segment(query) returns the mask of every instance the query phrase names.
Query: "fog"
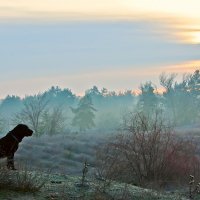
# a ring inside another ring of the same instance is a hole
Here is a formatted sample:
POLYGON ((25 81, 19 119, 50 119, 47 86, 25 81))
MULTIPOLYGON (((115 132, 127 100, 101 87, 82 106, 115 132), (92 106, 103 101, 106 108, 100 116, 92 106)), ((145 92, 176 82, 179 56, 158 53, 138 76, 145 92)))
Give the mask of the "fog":
POLYGON ((106 131, 111 132, 115 132, 120 126, 121 121, 128 112, 143 112, 149 115, 156 111, 162 112, 165 117, 176 127, 196 125, 199 123, 199 107, 200 75, 198 69, 192 74, 188 74, 183 77, 182 81, 177 82, 176 78, 176 74, 161 74, 159 79, 164 92, 160 94, 157 90, 157 86, 150 81, 148 81, 139 85, 140 94, 136 94, 132 91, 117 92, 95 86, 85 91, 85 95, 81 97, 75 94, 68 88, 62 89, 57 86, 53 86, 42 93, 31 96, 26 96, 24 99, 17 96, 9 95, 4 99, 2 99, 0 106, 0 120, 1 124, 0 129, 1 133, 5 132, 9 130, 18 123, 24 123, 29 125, 38 135, 49 134, 51 135, 60 133, 71 132, 85 132, 91 131, 102 132, 106 131), (34 120, 38 121, 37 127, 34 124, 34 120), (37 119, 33 119, 37 113, 39 112, 37 119), (55 133, 52 132, 52 126, 54 126, 55 133), (80 110, 83 110, 85 114, 81 114, 80 110))

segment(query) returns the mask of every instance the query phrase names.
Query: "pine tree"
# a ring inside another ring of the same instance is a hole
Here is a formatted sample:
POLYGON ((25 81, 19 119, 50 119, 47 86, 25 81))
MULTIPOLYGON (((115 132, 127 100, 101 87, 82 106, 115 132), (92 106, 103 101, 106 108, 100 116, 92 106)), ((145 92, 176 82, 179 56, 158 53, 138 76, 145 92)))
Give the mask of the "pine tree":
POLYGON ((139 96, 139 100, 138 104, 141 110, 142 111, 146 114, 148 115, 152 113, 157 107, 158 99, 157 100, 157 95, 155 93, 155 88, 153 84, 151 83, 153 82, 146 82, 146 83, 141 85, 140 87, 141 93, 139 96))
POLYGON ((72 126, 77 127, 78 127, 81 132, 91 128, 95 126, 94 120, 95 116, 94 112, 97 110, 93 107, 92 98, 88 95, 86 95, 82 98, 81 98, 77 108, 76 109, 72 108, 71 109, 74 114, 74 117, 72 121, 72 126))

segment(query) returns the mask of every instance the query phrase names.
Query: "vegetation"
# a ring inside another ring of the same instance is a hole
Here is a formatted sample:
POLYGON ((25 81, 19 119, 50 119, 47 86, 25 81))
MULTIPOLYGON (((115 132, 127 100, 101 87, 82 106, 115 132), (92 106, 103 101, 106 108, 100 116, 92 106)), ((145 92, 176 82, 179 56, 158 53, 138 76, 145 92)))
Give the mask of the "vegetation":
POLYGON ((80 132, 84 131, 90 128, 95 126, 94 121, 94 116, 95 118, 94 111, 96 111, 96 110, 93 106, 91 97, 89 95, 85 95, 80 101, 77 108, 76 109, 72 108, 71 109, 75 116, 74 117, 72 121, 72 125, 79 128, 80 132))
MULTIPOLYGON (((9 170, 10 184, 6 189, 1 187, 0 190, 0 199, 9 199, 13 200, 20 199, 45 200, 58 200, 62 199, 85 200, 130 200, 134 199, 139 200, 158 200, 156 199, 165 200, 186 200, 183 194, 170 194, 158 192, 152 190, 144 189, 131 185, 121 183, 113 182, 113 181, 108 184, 106 182, 102 181, 95 180, 91 178, 88 178, 88 187, 80 187, 76 184, 80 182, 81 177, 77 176, 73 176, 57 174, 38 173, 33 171, 28 173, 28 177, 35 177, 35 179, 26 179, 22 178, 24 181, 15 183, 15 172, 9 170), (42 187, 36 185, 35 180, 39 179, 43 183, 42 187)), ((4 181, 1 185, 5 184, 5 179, 2 179, 0 172, 0 180, 4 181)), ((20 176, 25 172, 21 171, 16 173, 20 176)))
POLYGON ((129 113, 129 115, 125 116, 122 128, 122 134, 113 139, 105 145, 104 149, 100 148, 97 159, 100 167, 98 172, 103 177, 107 177, 111 179, 143 186, 157 186, 162 187, 162 186, 178 184, 187 182, 187 178, 189 174, 198 174, 198 170, 200 165, 200 158, 197 154, 197 149, 192 141, 181 139, 174 134, 173 130, 160 113, 157 112, 150 117, 142 113, 129 113))
POLYGON ((55 134, 62 133, 64 129, 66 118, 62 109, 62 107, 54 107, 53 109, 45 110, 45 111, 42 116, 42 128, 40 129, 44 130, 42 131, 49 135, 53 135, 55 134))
POLYGON ((146 82, 146 83, 141 85, 140 87, 141 93, 139 96, 139 99, 138 104, 139 110, 143 111, 145 114, 149 114, 153 112, 154 112, 155 109, 157 109, 158 103, 158 98, 156 92, 156 90, 152 83, 153 82, 146 82))
POLYGON ((32 193, 37 192, 44 186, 45 182, 45 180, 42 180, 39 173, 33 173, 29 172, 25 167, 23 170, 18 171, 14 171, 8 170, 4 168, 1 168, 0 171, 0 190, 9 190, 19 192, 30 192, 32 193))
POLYGON ((156 109, 160 109, 167 118, 174 122, 175 127, 176 126, 196 125, 199 121, 200 109, 199 103, 200 89, 200 73, 197 69, 193 74, 189 74, 184 76, 182 81, 176 82, 176 74, 170 74, 168 75, 164 73, 160 75, 160 85, 164 88, 164 92, 162 94, 158 93, 157 87, 151 81, 141 84, 139 88, 140 92, 139 95, 135 95, 133 91, 128 90, 124 92, 117 93, 113 91, 109 91, 104 87, 101 91, 95 86, 85 92, 85 95, 81 98, 72 93, 71 89, 62 89, 58 87, 53 87, 43 93, 32 96, 28 96, 22 99, 16 96, 8 96, 0 103, 0 110, 1 118, 6 121, 1 129, 7 131, 11 129, 16 123, 25 121, 27 123, 32 127, 37 135, 44 134, 44 133, 52 135, 54 131, 61 132, 65 129, 75 131, 77 130, 82 131, 89 129, 106 130, 112 131, 116 129, 120 122, 123 112, 136 110, 150 115, 156 109), (51 127, 52 122, 54 125, 55 129, 51 127))
POLYGON ((162 94, 158 92, 157 87, 150 81, 140 85, 140 92, 137 96, 133 91, 128 90, 124 92, 109 91, 104 87, 101 91, 95 86, 85 92, 83 97, 76 96, 70 89, 62 89, 58 87, 53 87, 43 93, 23 98, 15 96, 8 96, 0 102, 0 131, 5 134, 17 123, 25 123, 33 129, 36 137, 28 138, 23 144, 17 153, 16 160, 23 163, 29 162, 34 169, 50 169, 52 173, 50 179, 45 182, 48 188, 42 184, 46 174, 39 175, 33 171, 20 170, 20 172, 0 171, 0 175, 2 194, 7 190, 26 192, 38 192, 37 199, 117 199, 185 199, 181 195, 161 194, 155 191, 139 188, 134 185, 150 188, 161 188, 174 190, 180 186, 189 191, 185 196, 193 198, 198 198, 200 174, 199 170, 200 166, 199 131, 199 125, 200 107, 199 103, 200 91, 200 73, 197 69, 193 74, 185 75, 182 81, 176 82, 176 74, 160 74, 160 83, 164 90, 162 94), (188 179, 189 175, 195 176, 195 181, 191 180, 188 187, 188 179), (193 141, 191 127, 196 129, 193 141), (54 173, 60 172, 64 174, 57 177, 54 173), (184 134, 184 130, 190 130, 189 134, 184 134), (79 175, 79 177, 71 176, 65 174, 79 175), (83 170, 81 164, 86 161, 83 170), (94 172, 96 178, 94 181, 94 172))
POLYGON ((42 117, 43 113, 47 110, 46 109, 48 102, 45 95, 43 94, 38 94, 40 95, 31 96, 26 98, 23 103, 23 108, 21 112, 17 113, 13 121, 14 124, 25 123, 30 126, 30 127, 34 132, 36 136, 39 136, 41 134, 42 130, 41 131, 42 117))
POLYGON ((169 118, 170 117, 174 121, 176 125, 184 125, 189 124, 191 125, 199 122, 199 109, 200 81, 200 75, 199 70, 196 70, 193 74, 189 74, 184 76, 182 81, 178 84, 175 80, 175 76, 176 75, 172 74, 168 76, 166 74, 162 74, 160 77, 160 81, 161 85, 165 88, 165 92, 163 94, 163 99, 162 103, 165 111, 169 118))

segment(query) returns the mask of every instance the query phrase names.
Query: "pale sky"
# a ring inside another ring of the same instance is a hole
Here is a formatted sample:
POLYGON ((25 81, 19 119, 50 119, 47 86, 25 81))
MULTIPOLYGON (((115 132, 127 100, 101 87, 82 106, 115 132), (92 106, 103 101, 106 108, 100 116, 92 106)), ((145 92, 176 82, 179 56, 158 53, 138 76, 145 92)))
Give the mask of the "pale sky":
POLYGON ((115 0, 20 0, 0 0, 0 53, 1 57, 0 68, 0 98, 4 98, 7 94, 13 94, 22 96, 39 92, 47 89, 53 85, 70 88, 78 94, 83 94, 86 89, 95 85, 113 90, 137 89, 141 82, 151 80, 157 84, 159 74, 164 71, 171 72, 177 72, 181 74, 188 72, 192 72, 200 67, 200 0, 194 0, 115 0))

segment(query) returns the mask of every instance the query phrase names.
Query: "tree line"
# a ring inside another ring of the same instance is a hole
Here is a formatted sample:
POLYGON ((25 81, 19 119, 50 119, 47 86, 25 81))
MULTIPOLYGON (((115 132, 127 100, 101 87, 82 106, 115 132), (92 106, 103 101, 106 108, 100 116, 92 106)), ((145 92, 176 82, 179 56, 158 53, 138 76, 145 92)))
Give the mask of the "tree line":
POLYGON ((123 115, 127 112, 133 111, 142 112, 149 115, 156 110, 161 112, 177 126, 192 125, 199 123, 200 108, 199 104, 200 92, 200 73, 198 69, 194 73, 190 74, 184 75, 182 81, 177 82, 176 78, 177 74, 161 74, 159 78, 160 84, 164 90, 163 94, 157 91, 157 86, 150 81, 148 81, 140 85, 140 93, 136 94, 130 90, 123 92, 110 91, 105 88, 99 89, 96 85, 86 91, 84 96, 82 97, 75 95, 69 88, 62 89, 54 86, 42 93, 22 98, 15 96, 8 95, 0 104, 0 132, 8 130, 12 126, 18 123, 26 123, 31 127, 38 136, 42 134, 53 134, 60 133, 64 131, 78 131, 83 132, 89 129, 94 128, 100 130, 115 130, 119 125, 123 115))

